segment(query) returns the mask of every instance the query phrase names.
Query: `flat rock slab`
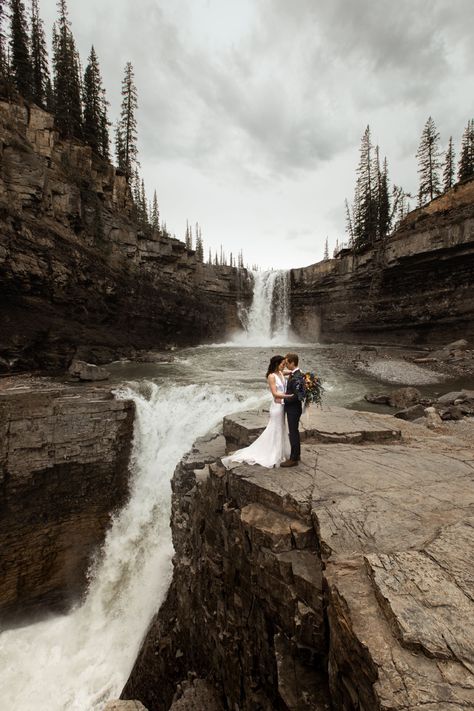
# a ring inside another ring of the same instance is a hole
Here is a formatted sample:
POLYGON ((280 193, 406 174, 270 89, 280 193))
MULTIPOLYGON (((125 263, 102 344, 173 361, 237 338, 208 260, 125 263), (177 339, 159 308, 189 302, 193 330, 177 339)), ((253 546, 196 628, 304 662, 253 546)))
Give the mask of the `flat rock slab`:
MULTIPOLYGON (((309 519, 312 523, 324 564, 322 573, 327 591, 330 638, 330 681, 335 707, 409 711, 459 711, 474 707, 474 450, 465 442, 411 423, 399 422, 394 428, 392 417, 333 408, 329 411, 314 409, 302 418, 302 461, 298 467, 286 469, 235 464, 225 471, 228 493, 263 544, 281 551, 282 565, 290 555, 309 554, 308 550, 285 551, 292 529, 292 518, 301 517, 301 541, 310 540, 309 519)), ((224 429, 228 448, 248 444, 266 424, 268 414, 253 412, 226 418, 224 429)), ((284 695, 288 670, 280 664, 279 681, 284 695)), ((297 707, 302 701, 288 697, 289 708, 297 707)))
MULTIPOLYGON (((300 429, 302 442, 313 443, 346 443, 357 444, 365 442, 379 442, 396 441, 401 438, 401 431, 391 416, 349 410, 344 408, 331 406, 323 409, 315 407, 308 408, 301 418, 300 429)), ((259 436, 268 423, 268 413, 264 410, 258 410, 228 416, 224 418, 223 427, 223 433, 230 449, 247 446, 259 436)))

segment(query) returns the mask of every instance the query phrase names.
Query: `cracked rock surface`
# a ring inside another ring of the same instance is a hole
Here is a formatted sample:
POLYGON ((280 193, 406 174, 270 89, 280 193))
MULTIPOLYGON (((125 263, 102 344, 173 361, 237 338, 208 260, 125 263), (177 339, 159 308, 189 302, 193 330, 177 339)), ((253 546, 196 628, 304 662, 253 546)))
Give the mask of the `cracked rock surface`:
POLYGON ((173 481, 172 531, 176 551, 174 575, 167 600, 154 620, 122 696, 141 699, 150 711, 169 709, 178 684, 191 672, 211 684, 223 709, 246 711, 261 709, 368 711, 458 711, 474 708, 474 452, 470 442, 399 420, 394 428, 392 417, 332 408, 310 412, 303 427, 302 463, 294 469, 265 469, 257 465, 222 466, 220 456, 251 441, 266 423, 266 414, 248 413, 224 419, 224 435, 200 439, 177 467, 173 481))

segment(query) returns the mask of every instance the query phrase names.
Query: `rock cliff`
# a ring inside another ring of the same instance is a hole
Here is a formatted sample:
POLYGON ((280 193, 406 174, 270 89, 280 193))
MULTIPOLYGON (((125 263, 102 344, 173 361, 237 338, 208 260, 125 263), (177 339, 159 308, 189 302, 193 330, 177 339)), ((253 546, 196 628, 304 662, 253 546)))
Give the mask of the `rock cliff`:
POLYGON ((461 337, 471 338, 474 334, 474 181, 456 186, 423 208, 413 211, 394 234, 378 247, 357 253, 344 249, 337 258, 291 271, 292 326, 300 335, 310 341, 341 342, 366 342, 396 344, 442 343, 461 337))
POLYGON ((246 272, 228 267, 212 267, 198 263, 194 251, 186 249, 183 242, 138 228, 126 179, 110 164, 93 155, 89 146, 59 139, 52 116, 36 107, 0 102, 0 371, 54 368, 63 369, 74 356, 98 363, 141 349, 197 344, 212 339, 223 339, 227 332, 238 326, 237 301, 249 299, 251 289, 246 272))
MULTIPOLYGON (((474 611, 472 577, 474 543, 473 452, 463 441, 448 437, 438 438, 425 428, 385 416, 335 409, 312 413, 303 428, 302 464, 292 471, 239 465, 225 470, 219 461, 227 446, 223 435, 211 435, 198 441, 177 468, 173 481, 172 533, 175 547, 174 576, 166 601, 153 622, 122 697, 141 700, 150 711, 169 710, 176 686, 191 674, 214 686, 221 708, 236 711, 322 711, 330 708, 334 711, 465 711, 474 707, 474 634, 471 628, 474 611)), ((255 414, 227 418, 223 428, 232 447, 256 437, 266 419, 255 414)), ((204 711, 206 706, 182 706, 204 711)))
POLYGON ((132 402, 117 401, 108 390, 82 385, 78 387, 63 386, 45 381, 32 386, 0 389, 0 616, 10 619, 17 614, 24 615, 46 607, 58 609, 68 604, 84 590, 87 582, 86 574, 92 555, 102 543, 113 512, 124 504, 128 495, 128 464, 132 440, 134 411, 132 402))

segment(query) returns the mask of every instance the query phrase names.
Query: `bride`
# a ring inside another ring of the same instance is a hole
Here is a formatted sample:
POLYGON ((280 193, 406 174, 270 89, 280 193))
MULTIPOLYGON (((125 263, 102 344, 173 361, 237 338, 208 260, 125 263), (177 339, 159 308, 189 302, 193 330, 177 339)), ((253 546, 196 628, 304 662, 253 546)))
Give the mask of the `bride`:
POLYGON ((249 446, 239 450, 228 456, 222 458, 222 463, 227 467, 233 462, 256 464, 269 468, 279 466, 283 461, 288 459, 290 452, 289 438, 285 427, 284 406, 283 408, 284 399, 292 396, 285 393, 286 383, 283 373, 286 363, 285 358, 280 355, 276 355, 271 358, 267 372, 267 382, 273 398, 270 408, 270 417, 268 425, 259 437, 249 446))

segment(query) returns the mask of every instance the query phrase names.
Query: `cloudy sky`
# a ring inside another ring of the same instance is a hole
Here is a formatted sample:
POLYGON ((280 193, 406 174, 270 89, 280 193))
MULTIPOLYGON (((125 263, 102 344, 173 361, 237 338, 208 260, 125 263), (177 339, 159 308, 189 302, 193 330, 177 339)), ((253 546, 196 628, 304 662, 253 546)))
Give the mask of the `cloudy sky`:
MULTIPOLYGON (((70 19, 84 65, 91 43, 98 53, 113 120, 118 116, 123 67, 129 59, 134 65, 139 96, 139 142, 141 169, 149 194, 156 188, 162 215, 169 229, 183 239, 187 219, 201 224, 206 253, 222 244, 227 253, 243 249, 246 262, 268 267, 296 267, 320 261, 327 236, 331 248, 344 238, 344 198, 352 199, 360 140, 366 125, 370 123, 373 139, 388 158, 391 179, 413 193, 417 187, 416 150, 425 120, 432 115, 440 132, 443 149, 452 133, 457 148, 466 122, 474 113, 474 45, 472 38, 474 3, 470 0, 220 0, 69 0, 70 19)), ((56 17, 56 0, 40 0, 41 14, 48 29, 56 17)))

